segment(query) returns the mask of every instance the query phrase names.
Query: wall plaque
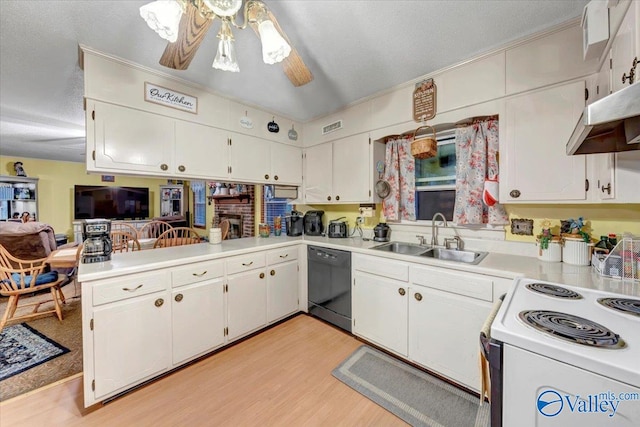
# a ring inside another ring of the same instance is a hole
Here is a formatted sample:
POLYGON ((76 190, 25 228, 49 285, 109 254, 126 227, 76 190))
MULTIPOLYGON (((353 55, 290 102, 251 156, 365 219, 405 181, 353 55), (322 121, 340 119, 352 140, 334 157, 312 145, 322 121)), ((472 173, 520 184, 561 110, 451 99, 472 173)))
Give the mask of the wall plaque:
POLYGON ((145 95, 144 97, 145 101, 154 103, 174 108, 192 113, 197 115, 197 97, 192 96, 169 89, 147 82, 145 82, 145 95))
POLYGON ((413 117, 416 122, 420 122, 429 120, 436 116, 437 108, 437 89, 435 83, 432 78, 430 78, 416 84, 413 94, 413 117))

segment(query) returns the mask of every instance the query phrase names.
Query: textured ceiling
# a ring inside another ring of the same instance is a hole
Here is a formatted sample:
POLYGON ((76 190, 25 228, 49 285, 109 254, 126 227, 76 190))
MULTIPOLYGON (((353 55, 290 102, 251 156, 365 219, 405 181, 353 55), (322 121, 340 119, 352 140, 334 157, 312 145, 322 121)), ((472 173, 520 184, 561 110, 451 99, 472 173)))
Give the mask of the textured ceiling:
POLYGON ((588 0, 498 1, 479 0, 471 1, 380 1, 265 0, 315 78, 310 84, 297 88, 292 86, 278 65, 265 65, 261 60, 259 41, 251 30, 234 30, 240 73, 228 73, 210 68, 216 51, 218 22, 214 24, 187 71, 170 70, 159 65, 158 61, 166 45, 140 18, 138 8, 149 1, 78 1, 0 0, 0 153, 8 155, 84 162, 83 75, 77 64, 77 50, 79 44, 196 82, 218 93, 303 122, 327 114, 359 99, 504 45, 509 42, 579 16, 588 0))

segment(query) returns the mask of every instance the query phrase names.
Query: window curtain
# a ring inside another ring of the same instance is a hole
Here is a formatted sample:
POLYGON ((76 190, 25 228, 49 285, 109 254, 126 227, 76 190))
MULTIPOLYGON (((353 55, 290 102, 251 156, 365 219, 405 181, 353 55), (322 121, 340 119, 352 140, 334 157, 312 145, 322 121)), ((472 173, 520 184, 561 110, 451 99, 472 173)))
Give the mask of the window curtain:
POLYGON ((483 191, 485 191, 485 181, 497 183, 499 174, 499 169, 497 157, 498 149, 498 119, 490 119, 456 129, 456 156, 457 160, 456 175, 456 196, 453 221, 457 224, 487 224, 500 225, 508 223, 508 217, 503 207, 498 202, 488 207, 483 201, 483 191))
POLYGON ((206 227, 206 186, 204 181, 191 181, 190 186, 194 196, 194 204, 193 227, 206 227))
POLYGON ((383 200, 383 214, 387 220, 415 220, 415 161, 410 151, 411 140, 407 138, 400 138, 386 142, 385 162, 385 170, 384 179, 389 182, 391 189, 389 196, 383 200))

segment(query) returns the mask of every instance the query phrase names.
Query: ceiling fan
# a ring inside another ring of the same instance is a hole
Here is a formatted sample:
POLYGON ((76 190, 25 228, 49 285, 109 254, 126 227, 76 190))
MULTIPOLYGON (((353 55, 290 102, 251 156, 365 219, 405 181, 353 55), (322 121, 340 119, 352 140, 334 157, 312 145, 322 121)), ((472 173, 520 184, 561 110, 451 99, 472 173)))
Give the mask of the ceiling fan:
POLYGON ((250 26, 261 40, 264 63, 271 64, 282 62, 285 73, 294 86, 302 86, 313 80, 313 76, 297 52, 292 46, 273 15, 262 0, 244 0, 244 8, 242 0, 157 0, 140 7, 140 13, 150 27, 169 42, 159 62, 163 66, 179 70, 186 70, 216 17, 221 21, 220 29, 218 35, 219 40, 218 51, 213 63, 214 68, 235 72, 239 71, 239 66, 236 60, 232 27, 243 29, 250 26), (244 22, 240 25, 237 21, 241 9, 244 22))

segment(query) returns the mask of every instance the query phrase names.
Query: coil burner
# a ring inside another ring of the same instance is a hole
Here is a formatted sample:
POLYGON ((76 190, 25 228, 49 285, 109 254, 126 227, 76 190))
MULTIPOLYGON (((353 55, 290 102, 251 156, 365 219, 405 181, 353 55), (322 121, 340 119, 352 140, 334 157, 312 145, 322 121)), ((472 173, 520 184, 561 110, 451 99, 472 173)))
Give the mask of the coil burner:
POLYGON ((602 305, 606 307, 626 314, 630 314, 635 316, 640 317, 640 300, 627 298, 600 298, 596 301, 602 305))
POLYGON ((610 349, 619 349, 625 347, 625 343, 617 334, 605 327, 595 322, 573 315, 552 311, 538 310, 520 311, 519 316, 522 321, 538 330, 564 340, 582 345, 610 349))
POLYGON ((546 295, 558 298, 569 299, 582 299, 582 296, 578 293, 572 290, 559 286, 550 284, 542 283, 531 283, 526 285, 526 288, 534 292, 540 293, 546 295))

